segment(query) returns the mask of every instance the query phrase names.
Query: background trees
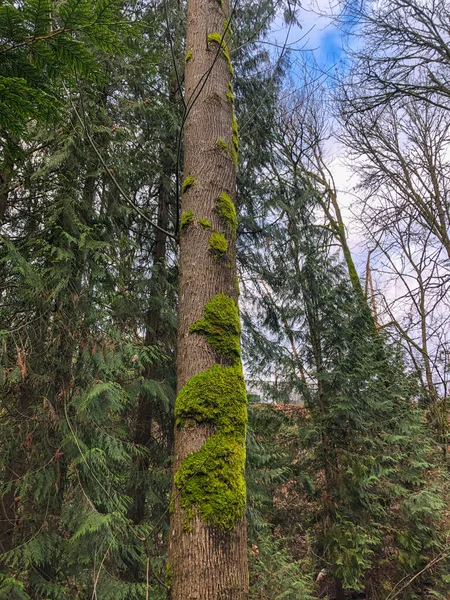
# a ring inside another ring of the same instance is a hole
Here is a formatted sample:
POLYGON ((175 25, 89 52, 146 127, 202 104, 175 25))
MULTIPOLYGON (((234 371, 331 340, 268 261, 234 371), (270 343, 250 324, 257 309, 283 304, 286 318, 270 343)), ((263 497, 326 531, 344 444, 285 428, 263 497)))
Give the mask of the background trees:
POLYGON ((345 88, 351 110, 359 111, 369 107, 374 108, 407 97, 421 99, 433 105, 447 109, 449 56, 448 51, 449 36, 448 27, 449 6, 445 0, 434 2, 422 2, 418 0, 396 0, 388 6, 367 1, 342 3, 341 22, 346 29, 362 37, 362 43, 359 49, 352 53, 352 66, 345 88))
POLYGON ((367 241, 370 269, 375 281, 376 302, 383 325, 401 342, 406 351, 411 368, 419 375, 424 402, 429 407, 429 418, 434 424, 445 456, 447 452, 447 369, 446 365, 448 328, 446 304, 448 272, 448 134, 448 108, 444 100, 447 59, 448 36, 444 23, 449 3, 421 3, 409 2, 394 3, 390 16, 385 9, 368 4, 347 9, 359 20, 358 30, 365 40, 359 49, 353 52, 353 61, 349 77, 339 93, 339 116, 343 129, 341 139, 349 150, 349 156, 358 178, 356 213, 367 241), (384 36, 388 43, 381 43, 384 36))
MULTIPOLYGON (((423 6, 400 3, 390 21, 367 5, 358 7, 368 46, 361 51, 338 99, 341 141, 349 148, 360 179, 352 218, 333 176, 335 164, 329 161, 331 134, 328 91, 304 67, 302 92, 291 88, 290 54, 283 47, 276 56, 265 42, 281 7, 276 3, 240 2, 232 7, 234 90, 225 89, 228 112, 233 99, 240 130, 236 202, 239 217, 236 235, 244 357, 250 400, 246 469, 248 508, 250 599, 352 597, 364 592, 372 599, 447 597, 448 521, 443 456, 447 450, 448 120, 445 96, 445 56, 432 41, 437 34, 445 41, 445 3, 423 6), (357 272, 369 254, 375 294, 357 272), (353 245, 356 220, 368 244, 362 255, 353 245), (381 45, 381 40, 390 25, 394 46, 381 45)), ((183 170, 183 124, 187 116, 184 69, 192 58, 185 47, 183 11, 177 2, 132 3, 123 6, 63 3, 49 13, 45 3, 1 6, 0 76, 10 82, 0 123, 2 243, 0 249, 0 597, 39 598, 166 598, 174 575, 166 568, 174 426, 193 415, 174 414, 179 226, 184 214, 182 238, 194 231, 178 201, 186 174, 183 170)), ((219 163, 231 169, 235 146, 226 154, 224 144, 213 144, 219 163)), ((224 225, 215 211, 194 229, 209 240, 208 220, 220 229, 224 225)), ((285 5, 289 22, 295 22, 295 5, 285 5)), ((230 150, 231 132, 217 133, 230 150)), ((209 262, 220 271, 224 257, 209 262)), ((229 73, 222 53, 216 60, 229 73)))

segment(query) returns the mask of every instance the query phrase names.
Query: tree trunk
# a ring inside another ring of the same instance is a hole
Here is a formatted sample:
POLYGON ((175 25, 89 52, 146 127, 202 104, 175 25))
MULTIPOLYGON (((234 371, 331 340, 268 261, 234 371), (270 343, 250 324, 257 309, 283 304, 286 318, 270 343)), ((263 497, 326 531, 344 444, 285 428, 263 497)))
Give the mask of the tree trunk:
POLYGON ((335 577, 334 581, 335 585, 335 600, 345 600, 346 597, 345 592, 343 588, 342 580, 336 577, 335 577))
POLYGON ((236 215, 234 206, 235 184, 235 165, 238 145, 231 84, 232 69, 228 50, 227 19, 230 13, 228 0, 188 0, 187 11, 186 98, 188 112, 185 127, 185 153, 180 246, 179 315, 177 381, 173 500, 167 574, 172 600, 246 600, 248 589, 244 464, 245 457, 246 398, 240 356, 240 327, 237 303, 235 255, 236 215))
MULTIPOLYGON (((157 224, 160 229, 156 229, 152 255, 152 275, 150 285, 149 307, 146 313, 145 347, 159 344, 169 355, 173 350, 172 336, 162 315, 163 297, 167 289, 167 274, 165 265, 167 248, 167 236, 165 232, 169 225, 169 210, 174 204, 173 180, 175 179, 175 164, 174 157, 176 153, 177 137, 172 127, 166 139, 162 153, 162 170, 158 190, 158 201, 157 224)), ((136 524, 142 522, 145 513, 147 486, 145 476, 149 469, 152 455, 161 458, 161 445, 153 443, 152 430, 155 420, 164 433, 166 453, 162 455, 162 460, 173 454, 173 415, 167 415, 161 408, 161 401, 155 397, 149 398, 142 394, 138 398, 137 414, 134 437, 134 443, 149 448, 149 454, 137 457, 137 471, 144 476, 138 480, 131 492, 134 501, 129 515, 136 524)), ((169 367, 168 363, 152 362, 145 375, 147 379, 159 381, 165 378, 169 367)), ((169 102, 174 112, 180 100, 180 92, 176 75, 172 73, 169 88, 169 102)))
MULTIPOLYGON (((153 269, 151 285, 150 306, 146 315, 146 324, 145 345, 149 347, 166 340, 167 334, 161 316, 161 301, 158 297, 161 292, 164 276, 164 264, 166 256, 166 245, 167 237, 165 233, 158 229, 155 234, 155 241, 153 249, 153 269)), ((154 418, 158 419, 160 412, 158 398, 149 398, 141 394, 138 401, 136 424, 134 439, 135 443, 150 449, 152 445, 152 429, 154 418)), ((146 494, 147 486, 145 479, 145 474, 148 470, 150 465, 150 458, 148 454, 138 457, 136 466, 138 471, 142 476, 131 492, 133 499, 133 504, 130 516, 136 524, 141 523, 145 515, 146 494)), ((170 193, 167 186, 166 173, 164 173, 159 192, 157 225, 166 231, 168 222, 168 211, 170 199, 170 193)), ((146 373, 146 379, 157 380, 164 377, 164 368, 158 363, 153 363, 146 373)))
POLYGON ((0 171, 0 222, 3 222, 8 206, 9 189, 12 177, 12 167, 6 160, 5 163, 2 167, 0 171))

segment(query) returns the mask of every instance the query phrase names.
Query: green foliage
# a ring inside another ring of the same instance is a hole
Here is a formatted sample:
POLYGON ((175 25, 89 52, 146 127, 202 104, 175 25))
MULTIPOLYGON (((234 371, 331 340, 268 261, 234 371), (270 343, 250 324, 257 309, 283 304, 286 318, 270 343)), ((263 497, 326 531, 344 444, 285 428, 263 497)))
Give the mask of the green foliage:
MULTIPOLYGON (((375 328, 368 308, 354 292, 343 267, 330 251, 326 233, 312 222, 317 208, 313 192, 302 189, 302 181, 293 179, 290 186, 278 190, 280 201, 279 221, 269 251, 261 244, 260 276, 266 281, 261 300, 259 318, 269 338, 280 340, 275 355, 267 353, 268 337, 262 339, 252 355, 251 369, 262 371, 272 359, 276 364, 277 387, 267 384, 263 391, 284 402, 293 392, 305 402, 310 417, 298 423, 297 442, 292 441, 292 477, 285 487, 286 501, 279 497, 276 518, 281 536, 291 536, 290 548, 298 547, 299 539, 312 545, 314 555, 324 559, 316 564, 317 571, 325 568, 331 581, 338 579, 348 591, 383 586, 386 590, 411 572, 419 572, 444 542, 440 530, 443 511, 442 495, 429 479, 430 469, 443 484, 438 468, 433 465, 433 454, 424 425, 424 416, 415 401, 416 387, 412 377, 407 376, 399 354, 375 328)), ((406 592, 405 598, 413 598, 420 585, 419 581, 406 592)))
POLYGON ((9 598, 16 600, 30 600, 30 597, 25 591, 23 582, 17 580, 17 579, 0 574, 0 597, 9 598))
POLYGON ((279 543, 271 536, 267 534, 259 537, 258 544, 253 545, 250 557, 250 591, 249 596, 250 600, 298 600, 311 600, 315 597, 312 577, 307 572, 308 565, 303 564, 299 561, 294 561, 287 551, 280 548, 279 543))
MULTIPOLYGON (((148 594, 153 600, 166 598, 164 585, 171 471, 177 283, 176 245, 167 239, 161 262, 154 264, 155 232, 140 216, 124 204, 85 135, 85 127, 117 180, 148 216, 161 217, 157 204, 165 197, 169 223, 176 212, 175 167, 182 109, 172 62, 180 73, 193 54, 185 53, 176 3, 127 6, 124 14, 116 2, 26 0, 23 4, 7 0, 0 4, 0 174, 9 194, 0 248, 0 418, 0 541, 6 544, 13 523, 11 544, 0 558, 0 597, 20 598, 140 600, 148 594), (150 434, 138 440, 139 406, 143 406, 152 424, 150 434), (167 16, 174 44, 167 44, 167 16), (73 114, 72 105, 81 113, 83 126, 73 114)), ((284 403, 301 396, 309 408, 299 418, 276 407, 253 406, 248 431, 246 473, 250 546, 250 600, 310 599, 313 577, 324 567, 348 587, 366 586, 385 598, 405 576, 412 577, 436 557, 443 558, 400 593, 404 600, 430 595, 446 598, 448 591, 444 511, 447 482, 440 470, 416 398, 415 380, 405 375, 400 353, 373 330, 367 310, 356 300, 323 230, 312 225, 317 209, 314 190, 305 189, 300 174, 287 174, 283 153, 273 154, 275 106, 286 61, 273 73, 269 54, 254 42, 254 32, 268 26, 279 8, 270 2, 248 3, 233 15, 235 83, 224 92, 237 111, 232 120, 232 142, 217 144, 246 166, 239 172, 237 201, 245 233, 237 239, 242 272, 246 370, 258 381, 258 395, 284 403)), ((243 434, 246 423, 238 309, 233 299, 220 295, 207 303, 203 317, 191 326, 191 334, 205 336, 219 363, 188 381, 179 394, 175 411, 176 427, 205 424, 213 433, 199 452, 186 458, 175 479, 188 520, 195 514, 226 531, 243 515, 245 496, 243 434)), ((236 211, 229 195, 215 205, 229 236, 236 232, 236 211)), ((218 33, 209 40, 229 63, 228 48, 218 33)), ((194 184, 193 177, 184 179, 182 192, 194 184)), ((208 230, 212 223, 201 217, 197 223, 208 230)), ((227 251, 225 236, 213 239, 227 251)))
POLYGON ((17 135, 21 133, 27 120, 31 118, 38 119, 45 118, 49 118, 54 110, 54 100, 49 93, 43 90, 37 90, 30 86, 25 79, 17 77, 5 77, 0 74, 0 130, 10 130, 12 134, 17 135))
POLYGON ((20 6, 9 0, 5 0, 0 7, 0 38, 2 42, 2 51, 0 57, 0 128, 15 135, 25 132, 29 118, 44 121, 55 118, 57 110, 63 108, 61 90, 52 82, 62 82, 70 86, 75 76, 98 80, 103 75, 99 66, 99 52, 117 53, 125 49, 119 32, 125 34, 125 22, 121 19, 119 6, 115 0, 103 0, 99 2, 88 0, 66 0, 55 7, 49 0, 28 0, 20 6))
POLYGON ((247 513, 249 540, 250 599, 297 598, 308 600, 314 597, 313 592, 312 577, 313 567, 309 556, 297 557, 299 537, 291 548, 289 537, 280 532, 274 536, 272 522, 279 516, 282 520, 282 531, 297 527, 297 515, 292 513, 296 506, 288 498, 286 514, 278 514, 274 501, 277 495, 277 490, 282 490, 293 476, 298 423, 291 413, 285 413, 270 405, 263 406, 250 404, 247 437, 247 452, 246 475, 248 494, 248 508, 247 513))
MULTIPOLYGON (((0 557, 1 567, 16 598, 22 589, 25 597, 63 599, 93 596, 93 572, 98 578, 96 593, 103 598, 139 599, 149 590, 152 598, 163 599, 162 587, 155 579, 145 589, 147 559, 155 574, 164 569, 163 552, 153 544, 166 530, 165 504, 170 486, 170 467, 167 447, 150 448, 134 441, 137 398, 151 396, 155 412, 153 419, 161 426, 161 440, 166 440, 174 398, 173 370, 166 366, 163 383, 147 379, 150 367, 171 363, 168 349, 173 339, 174 278, 168 265, 158 279, 161 289, 166 276, 168 286, 160 290, 151 279, 153 234, 138 216, 121 206, 116 191, 102 171, 75 118, 54 133, 30 126, 26 153, 21 154, 21 176, 26 193, 17 187, 9 197, 15 211, 6 212, 6 225, 0 251, 0 274, 8 289, 0 305, 0 327, 3 332, 0 359, 2 408, 0 462, 2 506, 11 506, 20 516, 23 527, 15 526, 9 551, 0 557), (143 346, 142 332, 146 326, 146 310, 149 303, 165 306, 161 316, 168 342, 143 346), (130 518, 136 485, 140 483, 144 501, 144 518, 138 524, 130 518), (151 460, 152 468, 140 473, 138 463, 151 460), (13 464, 17 480, 7 476, 13 464), (11 410, 4 414, 6 403, 11 410)), ((81 77, 78 88, 84 91, 83 106, 93 137, 107 160, 110 151, 117 178, 127 173, 126 185, 138 192, 143 182, 134 166, 135 155, 124 160, 106 109, 106 97, 94 86, 85 92, 81 77)), ((5 540, 4 515, 1 509, 0 538, 5 540)), ((159 114, 160 127, 165 128, 168 121, 159 114)))

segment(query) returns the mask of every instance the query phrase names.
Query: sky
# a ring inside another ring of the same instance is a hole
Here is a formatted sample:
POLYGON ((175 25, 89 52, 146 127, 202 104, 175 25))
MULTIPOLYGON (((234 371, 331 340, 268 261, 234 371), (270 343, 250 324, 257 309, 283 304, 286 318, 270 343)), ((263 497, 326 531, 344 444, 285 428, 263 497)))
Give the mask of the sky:
MULTIPOLYGON (((346 61, 346 48, 351 41, 339 28, 333 18, 333 10, 330 6, 330 0, 306 0, 298 10, 297 15, 300 26, 290 26, 285 24, 281 15, 276 21, 272 32, 273 40, 281 48, 285 45, 292 50, 291 57, 294 74, 296 61, 300 66, 305 61, 323 74, 322 82, 330 82, 334 72, 342 69, 346 61)), ((348 240, 357 269, 360 275, 364 277, 366 268, 367 252, 365 241, 353 215, 352 205, 355 201, 354 188, 357 182, 356 177, 345 163, 345 149, 334 139, 330 139, 325 150, 326 155, 329 160, 328 166, 332 172, 339 193, 338 199, 347 229, 348 240)), ((301 85, 300 77, 297 85, 301 85)))
POLYGON ((297 16, 300 26, 291 26, 284 24, 281 16, 276 20, 273 30, 273 38, 281 47, 285 43, 296 52, 300 51, 305 56, 313 57, 320 67, 326 69, 338 63, 344 56, 343 45, 343 35, 334 22, 328 0, 308 0, 297 10, 297 16))

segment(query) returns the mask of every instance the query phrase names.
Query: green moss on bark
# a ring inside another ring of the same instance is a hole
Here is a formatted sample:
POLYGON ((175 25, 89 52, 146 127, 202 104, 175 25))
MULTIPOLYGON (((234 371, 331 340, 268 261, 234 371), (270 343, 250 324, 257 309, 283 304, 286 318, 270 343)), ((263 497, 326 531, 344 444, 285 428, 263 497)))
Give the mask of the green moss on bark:
POLYGON ((234 110, 233 108, 232 119, 232 142, 231 153, 236 167, 238 162, 239 142, 239 135, 238 126, 234 110))
MULTIPOLYGON (((186 511, 188 521, 196 513, 207 523, 224 530, 232 529, 238 520, 244 516, 246 495, 244 474, 245 460, 245 431, 247 420, 247 399, 241 363, 238 359, 235 365, 230 367, 215 365, 203 373, 198 374, 187 382, 178 395, 175 407, 176 426, 182 427, 193 420, 198 423, 209 423, 215 428, 215 432, 205 443, 199 451, 189 455, 185 458, 175 476, 175 482, 180 494, 180 503, 186 511)), ((230 337, 236 337, 236 326, 230 337)))
POLYGON ((228 153, 228 146, 226 142, 222 138, 218 138, 217 141, 217 145, 222 149, 228 153))
POLYGON ((231 104, 234 104, 234 96, 233 87, 231 82, 228 82, 228 91, 226 92, 226 96, 228 100, 229 100, 231 104))
POLYGON ((238 125, 237 121, 234 110, 232 116, 232 131, 236 138, 238 138, 239 133, 238 129, 238 125))
POLYGON ((228 248, 228 243, 224 235, 218 232, 214 232, 210 237, 209 242, 209 246, 213 253, 215 258, 219 258, 223 256, 227 252, 228 248))
POLYGON ((235 206, 233 201, 227 192, 222 192, 219 197, 216 204, 218 212, 224 222, 228 227, 230 232, 234 236, 237 230, 237 218, 235 206))
POLYGON ((230 39, 231 39, 232 35, 232 31, 231 20, 229 19, 225 19, 224 22, 224 31, 226 36, 230 39))
POLYGON ((183 229, 193 222, 193 214, 192 210, 186 210, 181 217, 180 228, 183 229))
POLYGON ((188 51, 186 54, 185 59, 185 63, 186 63, 193 57, 193 53, 192 51, 188 51))
POLYGON ((224 294, 217 294, 205 306, 203 318, 192 324, 189 332, 204 335, 211 346, 220 357, 228 359, 232 365, 226 366, 217 364, 190 379, 180 391, 176 399, 175 414, 177 427, 186 427, 193 423, 208 423, 215 431, 198 452, 188 455, 183 461, 175 477, 175 484, 179 492, 179 502, 186 512, 186 527, 193 515, 198 514, 203 521, 225 531, 232 530, 245 513, 246 491, 244 474, 245 460, 245 433, 247 418, 247 400, 240 356, 240 323, 238 309, 234 299, 224 294))
POLYGON ((240 363, 240 339, 241 329, 238 308, 234 300, 230 297, 224 294, 218 294, 211 299, 205 306, 203 318, 193 323, 189 330, 192 333, 198 333, 204 335, 215 351, 220 355, 229 358, 234 365, 240 363))
POLYGON ((189 187, 191 187, 194 183, 194 178, 193 176, 189 176, 185 178, 182 184, 182 189, 181 187, 182 193, 185 193, 189 187))
POLYGON ((201 226, 207 229, 211 229, 212 227, 212 226, 211 222, 207 220, 208 219, 201 217, 198 222, 201 226))
POLYGON ((198 453, 191 454, 184 460, 175 476, 175 484, 180 491, 180 501, 182 506, 189 511, 193 508, 199 514, 203 521, 224 530, 229 530, 233 529, 237 521, 245 515, 246 489, 244 476, 245 454, 245 436, 229 435, 216 433, 207 440, 198 453))
POLYGON ((229 71, 232 77, 234 75, 234 71, 232 65, 230 56, 228 46, 223 36, 219 33, 215 32, 208 35, 208 42, 214 42, 218 44, 220 48, 222 54, 227 62, 229 71))
POLYGON ((173 569, 169 562, 166 565, 166 585, 169 590, 172 586, 173 580, 173 569))
POLYGON ((198 423, 209 422, 215 425, 217 431, 224 433, 237 433, 244 435, 247 416, 246 411, 246 396, 244 380, 240 364, 228 367, 222 366, 218 364, 190 379, 178 394, 175 410, 176 426, 183 426, 193 420, 198 423))

